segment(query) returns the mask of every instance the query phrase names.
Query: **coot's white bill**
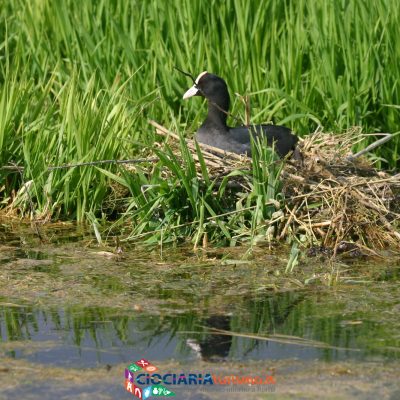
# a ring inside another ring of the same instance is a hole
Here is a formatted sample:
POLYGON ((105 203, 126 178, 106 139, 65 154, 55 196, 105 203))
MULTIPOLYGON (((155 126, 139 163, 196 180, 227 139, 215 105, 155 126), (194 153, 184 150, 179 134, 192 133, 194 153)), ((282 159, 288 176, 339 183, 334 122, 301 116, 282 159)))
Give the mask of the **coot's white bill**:
POLYGON ((183 96, 183 99, 187 99, 198 94, 199 90, 198 89, 194 84, 190 89, 187 90, 183 96))
POLYGON ((183 99, 187 99, 193 96, 195 96, 199 94, 199 90, 197 87, 197 85, 202 77, 208 73, 207 71, 203 71, 203 72, 199 74, 195 81, 195 85, 194 85, 183 95, 183 99))

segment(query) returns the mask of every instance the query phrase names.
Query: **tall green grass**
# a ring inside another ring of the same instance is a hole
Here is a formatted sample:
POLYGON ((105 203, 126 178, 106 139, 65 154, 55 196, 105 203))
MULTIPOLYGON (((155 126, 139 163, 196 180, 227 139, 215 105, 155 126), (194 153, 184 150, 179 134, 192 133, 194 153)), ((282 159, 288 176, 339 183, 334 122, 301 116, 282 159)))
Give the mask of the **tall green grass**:
MULTIPOLYGON (((195 74, 206 69, 225 77, 232 93, 251 94, 252 121, 256 123, 268 121, 285 124, 302 136, 320 125, 326 130, 341 131, 353 125, 361 125, 366 132, 398 132, 400 105, 400 49, 397 43, 400 36, 399 9, 396 0, 356 1, 259 1, 229 0, 219 3, 191 0, 167 1, 124 1, 20 0, 1 1, 0 14, 0 168, 12 163, 24 168, 23 174, 7 169, 0 170, 1 203, 4 207, 28 190, 34 205, 36 216, 84 220, 88 215, 107 216, 111 211, 104 206, 113 181, 122 179, 131 195, 128 210, 136 213, 138 231, 149 229, 150 222, 144 218, 155 215, 160 202, 168 203, 168 191, 177 184, 173 181, 161 183, 159 178, 139 174, 129 177, 116 166, 84 167, 48 171, 48 166, 96 160, 132 158, 142 153, 148 154, 156 138, 146 119, 150 117, 179 132, 194 132, 204 117, 207 108, 197 98, 183 104, 181 97, 190 82, 172 68, 176 65, 195 74), (144 196, 142 185, 162 185, 164 195, 147 188, 144 196)), ((187 182, 181 180, 181 189, 191 210, 184 219, 199 221, 195 237, 203 237, 207 218, 230 209, 209 194, 213 190, 197 191, 193 170, 187 182)), ((373 156, 384 166, 398 167, 400 136, 396 136, 388 145, 378 149, 373 156)), ((162 168, 176 169, 178 164, 169 153, 159 155, 162 168)), ((218 227, 225 238, 233 240, 235 228, 218 227)), ((28 202, 17 203, 22 215, 32 214, 28 202)), ((244 115, 241 102, 234 99, 233 113, 244 115)), ((258 201, 263 205, 270 194, 263 193, 258 201)))
POLYGON ((260 239, 264 240, 274 212, 280 208, 282 200, 280 175, 283 164, 265 143, 254 143, 253 171, 235 171, 225 177, 222 181, 210 178, 199 147, 197 149, 201 172, 200 177, 196 171, 196 163, 184 139, 181 135, 179 159, 168 145, 155 151, 160 161, 154 166, 151 175, 140 166, 136 167, 134 174, 122 169, 119 175, 104 171, 107 176, 127 188, 131 193, 126 199, 126 210, 123 216, 112 224, 110 231, 121 231, 129 219, 131 228, 126 238, 133 241, 142 240, 149 244, 169 242, 179 240, 191 240, 195 246, 201 246, 205 240, 232 245, 245 241, 255 243, 260 239), (231 189, 229 183, 240 181, 252 187, 250 195, 237 188, 231 189))

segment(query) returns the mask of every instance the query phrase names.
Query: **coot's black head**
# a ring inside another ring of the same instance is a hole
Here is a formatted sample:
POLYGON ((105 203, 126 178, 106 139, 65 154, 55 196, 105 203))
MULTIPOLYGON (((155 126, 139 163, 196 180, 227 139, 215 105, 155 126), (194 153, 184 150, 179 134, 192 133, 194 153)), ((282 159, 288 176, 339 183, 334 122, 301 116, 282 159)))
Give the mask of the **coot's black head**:
POLYGON ((204 71, 196 78, 195 83, 184 95, 182 99, 186 99, 193 96, 203 96, 208 100, 211 107, 215 104, 219 106, 223 110, 227 112, 229 109, 230 101, 228 89, 225 81, 221 78, 213 74, 211 74, 206 71, 204 71))

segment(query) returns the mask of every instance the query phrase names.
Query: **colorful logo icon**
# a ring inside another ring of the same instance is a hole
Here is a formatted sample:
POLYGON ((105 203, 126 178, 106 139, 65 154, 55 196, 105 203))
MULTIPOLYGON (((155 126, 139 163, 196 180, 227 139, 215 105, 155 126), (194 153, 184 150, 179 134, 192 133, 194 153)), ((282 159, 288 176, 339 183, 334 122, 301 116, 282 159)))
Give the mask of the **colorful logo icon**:
POLYGON ((168 397, 175 396, 175 393, 171 391, 164 386, 160 384, 156 384, 146 387, 143 389, 139 386, 135 385, 134 378, 134 374, 139 371, 143 370, 149 373, 153 373, 158 370, 158 368, 145 359, 141 359, 129 365, 125 370, 125 389, 129 392, 136 397, 140 399, 146 399, 152 396, 155 397, 168 397))

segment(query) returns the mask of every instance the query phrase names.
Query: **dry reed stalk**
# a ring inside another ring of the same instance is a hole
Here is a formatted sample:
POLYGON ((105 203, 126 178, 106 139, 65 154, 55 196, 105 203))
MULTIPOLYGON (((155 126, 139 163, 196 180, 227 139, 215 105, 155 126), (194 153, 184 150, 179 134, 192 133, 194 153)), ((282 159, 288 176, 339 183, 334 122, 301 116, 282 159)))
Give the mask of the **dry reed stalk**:
MULTIPOLYGON (((299 142, 304 159, 302 168, 290 161, 286 163, 281 176, 284 184, 283 191, 285 198, 285 215, 278 225, 275 233, 277 238, 284 239, 289 235, 305 234, 309 243, 319 243, 332 248, 335 254, 341 242, 355 242, 359 247, 374 253, 371 248, 400 247, 400 174, 392 176, 382 171, 376 171, 368 161, 361 157, 353 158, 351 149, 354 144, 365 140, 367 135, 361 133, 361 129, 356 127, 340 134, 329 134, 317 131, 299 142)), ((207 167, 211 178, 216 179, 221 178, 235 170, 241 169, 250 171, 252 159, 199 143, 207 167)), ((155 127, 158 134, 172 139, 179 144, 179 136, 153 121, 148 121, 155 127)), ((197 164, 198 160, 195 143, 190 139, 185 140, 197 164)), ((197 165, 199 175, 201 176, 200 165, 197 165)), ((242 185, 244 190, 250 190, 242 185)))

